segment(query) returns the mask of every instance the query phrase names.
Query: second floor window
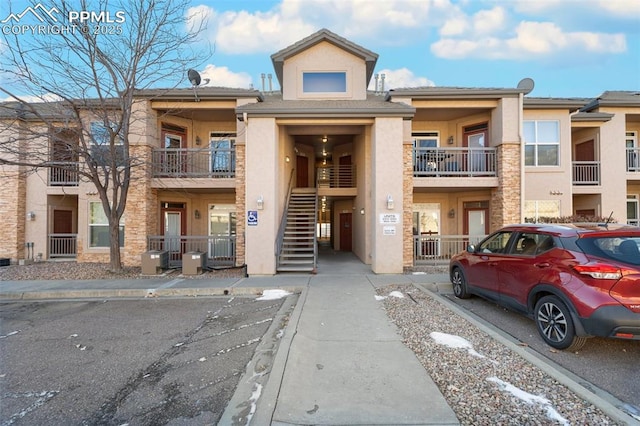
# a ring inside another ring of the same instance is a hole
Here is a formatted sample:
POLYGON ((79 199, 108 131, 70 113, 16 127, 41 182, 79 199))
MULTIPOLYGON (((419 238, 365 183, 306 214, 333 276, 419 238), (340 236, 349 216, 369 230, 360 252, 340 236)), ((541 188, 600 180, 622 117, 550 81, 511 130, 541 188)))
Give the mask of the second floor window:
MULTIPOLYGON (((91 156, 98 165, 107 166, 111 164, 111 156, 110 135, 109 131, 102 122, 91 122, 91 127, 90 129, 92 137, 91 156)), ((115 140, 114 144, 116 159, 116 164, 119 166, 123 166, 125 161, 124 142, 122 136, 118 135, 115 140)))
POLYGON ((346 93, 347 89, 346 76, 346 72, 304 72, 302 76, 303 82, 303 93, 346 93))
POLYGON ((525 120, 523 124, 525 148, 525 166, 559 166, 560 137, 559 130, 559 122, 555 120, 525 120))

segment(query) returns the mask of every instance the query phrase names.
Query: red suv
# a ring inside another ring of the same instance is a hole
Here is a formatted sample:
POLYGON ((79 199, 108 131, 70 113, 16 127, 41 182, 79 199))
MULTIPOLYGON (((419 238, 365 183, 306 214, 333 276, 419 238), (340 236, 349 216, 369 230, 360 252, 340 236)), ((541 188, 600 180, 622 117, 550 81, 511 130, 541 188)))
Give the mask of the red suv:
POLYGON ((476 246, 470 245, 467 250, 454 256, 450 263, 450 276, 455 296, 459 298, 468 298, 472 293, 527 315, 535 321, 540 334, 547 344, 558 349, 576 350, 582 347, 588 337, 596 336, 640 340, 640 228, 613 224, 604 225, 590 224, 560 225, 533 224, 507 226, 488 236, 476 246))

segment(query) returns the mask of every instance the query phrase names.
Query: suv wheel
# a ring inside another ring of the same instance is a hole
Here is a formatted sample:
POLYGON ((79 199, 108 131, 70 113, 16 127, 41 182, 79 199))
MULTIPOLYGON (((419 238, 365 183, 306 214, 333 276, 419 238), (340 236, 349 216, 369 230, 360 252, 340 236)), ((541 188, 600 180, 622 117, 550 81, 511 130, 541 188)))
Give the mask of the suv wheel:
POLYGON ((557 297, 552 295, 548 295, 541 298, 536 304, 534 312, 534 317, 539 333, 546 343, 556 349, 575 351, 583 347, 588 337, 576 336, 575 329, 570 312, 566 305, 557 297))
POLYGON ((458 298, 464 299, 471 297, 467 290, 467 285, 465 277, 460 267, 455 267, 451 273, 451 283, 452 281, 454 295, 458 298))

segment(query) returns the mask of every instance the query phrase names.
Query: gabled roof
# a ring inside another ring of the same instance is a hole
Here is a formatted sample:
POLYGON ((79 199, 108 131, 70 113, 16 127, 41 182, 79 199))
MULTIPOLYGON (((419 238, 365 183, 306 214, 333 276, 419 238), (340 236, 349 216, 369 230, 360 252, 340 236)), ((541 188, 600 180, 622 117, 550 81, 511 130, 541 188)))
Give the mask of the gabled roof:
POLYGON ((571 116, 571 122, 591 122, 596 121, 604 122, 609 121, 613 118, 615 114, 606 113, 598 112, 577 112, 571 116))
POLYGON ((342 37, 324 28, 315 33, 271 55, 272 61, 278 81, 281 87, 283 86, 283 69, 284 61, 289 58, 298 54, 303 51, 308 49, 319 43, 326 41, 344 50, 353 55, 363 59, 366 63, 367 83, 368 84, 373 74, 378 57, 377 54, 342 37))
POLYGON ((603 106, 633 107, 640 107, 640 92, 636 91, 606 91, 601 95, 594 99, 582 108, 581 111, 588 112, 603 106))
POLYGON ((536 109, 540 108, 547 109, 562 109, 577 110, 583 107, 591 98, 548 98, 528 97, 524 97, 523 104, 524 109, 536 109))

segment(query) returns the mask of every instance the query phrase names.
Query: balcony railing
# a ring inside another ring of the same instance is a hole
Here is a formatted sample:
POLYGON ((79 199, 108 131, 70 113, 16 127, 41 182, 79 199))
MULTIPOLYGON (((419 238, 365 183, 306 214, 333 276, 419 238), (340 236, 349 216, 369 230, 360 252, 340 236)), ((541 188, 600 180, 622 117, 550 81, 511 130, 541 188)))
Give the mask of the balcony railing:
POLYGON ((465 177, 484 176, 493 177, 497 176, 496 148, 422 148, 418 147, 413 149, 413 165, 415 177, 465 177))
POLYGON ((79 181, 79 162, 50 162, 51 165, 48 170, 48 182, 49 186, 77 186, 79 181))
POLYGON ((48 234, 49 258, 76 258, 77 254, 77 234, 48 234))
POLYGON ((627 161, 626 159, 627 172, 640 172, 640 148, 626 148, 626 155, 627 161))
POLYGON ((478 244, 486 235, 455 235, 423 234, 421 235, 414 235, 413 240, 414 265, 446 265, 453 255, 465 250, 469 244, 478 244))
POLYGON ((148 236, 148 250, 168 251, 169 255, 169 268, 178 268, 182 266, 182 257, 184 253, 191 252, 201 252, 207 255, 206 263, 208 267, 214 268, 219 267, 231 267, 235 266, 236 256, 236 235, 230 236, 148 236))
POLYGON ((355 165, 340 165, 336 166, 318 167, 316 170, 316 179, 317 187, 328 188, 354 188, 356 185, 356 170, 355 165))
POLYGON ((171 149, 155 149, 152 154, 153 177, 162 178, 179 178, 183 177, 202 178, 235 178, 235 148, 216 148, 218 149, 207 148, 201 149, 173 148, 171 149))
POLYGON ((575 161, 572 163, 573 169, 573 185, 600 185, 600 161, 575 161))

